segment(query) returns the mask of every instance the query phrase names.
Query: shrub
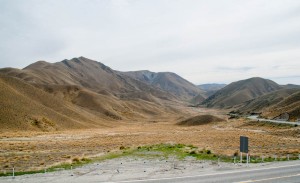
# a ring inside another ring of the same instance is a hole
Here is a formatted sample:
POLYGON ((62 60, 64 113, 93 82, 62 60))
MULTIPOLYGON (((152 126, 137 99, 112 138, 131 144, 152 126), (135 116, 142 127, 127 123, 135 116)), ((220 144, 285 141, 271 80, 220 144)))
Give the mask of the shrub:
POLYGON ((235 157, 238 156, 238 152, 236 152, 238 151, 234 152, 234 154, 233 154, 235 157))
POLYGON ((76 157, 71 160, 74 162, 79 162, 80 160, 80 158, 78 157, 76 157))
POLYGON ((197 154, 195 150, 192 151, 188 153, 191 155, 197 154))

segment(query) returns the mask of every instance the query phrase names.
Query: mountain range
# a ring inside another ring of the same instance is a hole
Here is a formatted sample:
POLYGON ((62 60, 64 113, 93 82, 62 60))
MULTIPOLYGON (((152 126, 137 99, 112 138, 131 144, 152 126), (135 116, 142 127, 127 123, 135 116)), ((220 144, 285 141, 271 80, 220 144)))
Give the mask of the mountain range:
POLYGON ((189 101, 199 95, 205 98, 205 92, 193 84, 174 73, 168 72, 162 72, 156 73, 145 70, 146 71, 140 71, 126 72, 122 73, 124 74, 131 77, 143 82, 147 83, 153 86, 157 87, 174 95, 177 97, 182 100, 189 101))
POLYGON ((232 109, 242 113, 258 112, 269 118, 282 118, 288 116, 288 120, 299 120, 299 86, 295 85, 281 86, 272 81, 261 78, 252 78, 235 82, 228 85, 209 84, 197 86, 174 73, 168 72, 152 72, 148 70, 127 72, 116 71, 101 63, 84 57, 79 57, 54 63, 49 63, 45 61, 38 61, 22 69, 8 68, 0 69, 0 131, 19 130, 33 130, 50 131, 71 129, 112 127, 124 122, 147 121, 153 121, 153 117, 167 118, 171 115, 180 117, 186 114, 177 107, 198 104, 208 107, 232 109))
POLYGON ((252 78, 235 82, 232 83, 219 90, 214 94, 209 97, 204 101, 203 100, 202 104, 207 106, 208 107, 214 107, 225 108, 236 105, 241 103, 255 98, 271 92, 281 89, 281 86, 274 82, 273 81, 257 77, 253 78, 252 78))
POLYGON ((151 81, 146 81, 138 77, 138 73, 142 74, 145 71, 139 71, 135 73, 115 71, 101 63, 82 57, 81 57, 54 63, 50 63, 43 61, 36 62, 22 69, 8 68, 0 69, 1 89, 1 96, 0 125, 2 130, 16 129, 41 130, 47 131, 74 128, 83 128, 97 126, 114 126, 118 122, 123 121, 151 120, 152 116, 176 115, 183 113, 174 107, 179 104, 181 105, 191 100, 197 95, 203 93, 200 89, 174 73, 150 73, 154 76, 151 81))
POLYGON ((293 121, 300 121, 300 89, 298 85, 280 85, 271 80, 255 77, 256 78, 251 78, 234 82, 217 91, 216 93, 210 96, 201 103, 203 106, 217 108, 229 109, 233 109, 234 112, 242 114, 253 114, 251 113, 260 114, 264 118, 275 119, 279 119, 293 121))
POLYGON ((198 89, 199 88, 205 91, 206 96, 210 96, 217 92, 219 90, 225 87, 227 85, 225 84, 221 84, 213 83, 209 83, 211 84, 206 84, 198 85, 198 89))
POLYGON ((248 114, 252 113, 261 114, 261 117, 265 118, 274 119, 294 121, 296 121, 300 119, 300 89, 298 88, 284 88, 277 91, 266 94, 251 100, 245 102, 237 106, 237 112, 239 113, 248 114))

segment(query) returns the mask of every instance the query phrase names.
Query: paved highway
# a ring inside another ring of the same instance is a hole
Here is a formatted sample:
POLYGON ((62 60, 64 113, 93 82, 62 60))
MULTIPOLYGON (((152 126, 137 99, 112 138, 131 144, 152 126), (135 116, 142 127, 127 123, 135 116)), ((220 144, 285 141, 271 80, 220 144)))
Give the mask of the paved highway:
POLYGON ((215 173, 207 174, 203 174, 192 176, 181 177, 165 178, 157 179, 139 180, 135 180, 115 182, 116 183, 212 183, 210 182, 217 183, 250 183, 254 182, 265 183, 300 183, 300 161, 297 161, 290 164, 277 164, 277 166, 269 167, 265 167, 253 169, 249 169, 229 171, 224 171, 215 173))
POLYGON ((258 118, 258 116, 254 115, 250 116, 247 117, 247 118, 252 120, 265 121, 274 123, 289 124, 296 125, 294 124, 300 125, 300 122, 292 122, 277 120, 273 120, 261 118, 258 118))

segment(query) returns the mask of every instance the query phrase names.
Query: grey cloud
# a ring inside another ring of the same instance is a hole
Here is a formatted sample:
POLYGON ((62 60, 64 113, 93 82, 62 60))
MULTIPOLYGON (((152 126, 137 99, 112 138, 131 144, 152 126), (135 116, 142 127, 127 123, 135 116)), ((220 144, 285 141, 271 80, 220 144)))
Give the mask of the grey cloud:
POLYGON ((220 1, 216 0, 209 1, 177 0, 172 1, 158 0, 145 1, 123 0, 104 0, 100 1, 94 0, 85 1, 81 0, 62 0, 58 1, 46 0, 41 1, 37 0, 0 0, 0 67, 23 67, 37 60, 41 59, 54 62, 79 55, 96 59, 113 68, 119 70, 152 69, 156 71, 171 71, 181 74, 194 83, 213 82, 223 82, 218 80, 230 81, 237 80, 246 72, 250 76, 260 74, 267 77, 282 77, 297 72, 300 68, 300 36, 300 2, 291 0, 255 0, 251 1, 241 0, 220 1), (220 70, 233 72, 227 76, 215 75, 220 70), (275 70, 265 73, 268 67, 275 70))
POLYGON ((242 67, 217 67, 216 70, 221 71, 238 71, 243 72, 252 70, 256 68, 257 67, 249 67, 246 66, 242 67))

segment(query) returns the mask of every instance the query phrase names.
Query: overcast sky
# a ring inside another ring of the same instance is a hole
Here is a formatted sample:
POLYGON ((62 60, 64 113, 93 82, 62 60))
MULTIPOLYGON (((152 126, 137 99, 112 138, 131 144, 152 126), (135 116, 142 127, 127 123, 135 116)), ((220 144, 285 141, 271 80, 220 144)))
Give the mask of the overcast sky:
POLYGON ((99 61, 113 69, 122 71, 149 70, 157 72, 164 71, 174 72, 195 84, 210 83, 225 83, 256 76, 271 79, 281 84, 291 83, 300 84, 300 0, 294 0, 96 0, 0 0, 0 67, 11 67, 22 68, 38 60, 44 60, 50 62, 56 62, 66 59, 82 56, 99 61))

